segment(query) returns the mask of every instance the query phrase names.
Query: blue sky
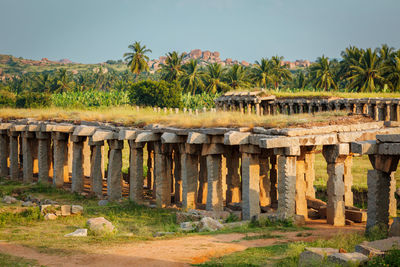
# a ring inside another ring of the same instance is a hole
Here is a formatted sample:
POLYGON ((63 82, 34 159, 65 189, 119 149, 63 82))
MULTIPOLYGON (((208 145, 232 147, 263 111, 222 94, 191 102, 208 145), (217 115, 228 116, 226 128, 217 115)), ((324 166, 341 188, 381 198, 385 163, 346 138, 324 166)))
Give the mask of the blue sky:
POLYGON ((203 50, 220 51, 222 60, 228 57, 253 62, 261 58, 276 55, 284 56, 286 60, 305 59, 313 60, 323 54, 330 57, 339 57, 342 50, 349 45, 364 47, 375 47, 385 43, 400 49, 400 0, 212 0, 49 0, 0 0, 0 54, 8 54, 34 59, 46 57, 52 60, 67 58, 75 62, 90 63, 104 62, 108 59, 121 59, 129 44, 135 41, 140 41, 153 51, 149 58, 156 58, 170 51, 176 50, 180 52, 198 48, 203 50))

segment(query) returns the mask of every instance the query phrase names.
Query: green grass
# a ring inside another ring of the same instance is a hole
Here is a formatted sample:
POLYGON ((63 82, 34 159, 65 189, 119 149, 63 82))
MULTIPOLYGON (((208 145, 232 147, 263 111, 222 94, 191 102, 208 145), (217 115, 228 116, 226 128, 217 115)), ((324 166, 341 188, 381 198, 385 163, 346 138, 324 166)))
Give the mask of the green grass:
POLYGON ((360 234, 351 234, 345 235, 339 234, 328 240, 321 239, 311 242, 296 242, 280 244, 264 247, 249 248, 243 251, 237 252, 221 257, 211 259, 210 261, 198 266, 263 266, 267 265, 284 266, 298 266, 298 257, 305 247, 323 247, 342 248, 349 252, 354 251, 354 246, 365 240, 364 236, 360 234))
POLYGON ((36 260, 28 260, 24 258, 14 256, 2 253, 0 253, 0 266, 4 266, 4 267, 8 266, 17 267, 34 267, 39 266, 39 265, 36 260))

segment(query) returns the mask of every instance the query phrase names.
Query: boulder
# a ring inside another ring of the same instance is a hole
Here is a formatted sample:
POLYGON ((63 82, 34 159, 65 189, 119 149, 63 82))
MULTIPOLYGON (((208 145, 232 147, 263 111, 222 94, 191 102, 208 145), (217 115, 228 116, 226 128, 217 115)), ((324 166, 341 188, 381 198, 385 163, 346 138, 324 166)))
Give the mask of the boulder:
POLYGON ((218 221, 210 217, 205 217, 203 218, 202 218, 198 226, 198 228, 200 232, 209 231, 216 231, 224 228, 224 226, 218 221))
POLYGON ((208 217, 212 218, 216 220, 220 219, 224 220, 228 218, 230 216, 230 212, 226 211, 216 211, 198 210, 191 209, 187 212, 189 213, 199 215, 202 217, 208 217))
POLYGON ((103 217, 99 217, 95 218, 92 218, 88 220, 87 219, 87 224, 90 230, 96 233, 108 233, 113 231, 114 229, 114 227, 111 222, 107 220, 103 217))
POLYGON ((109 201, 104 199, 105 200, 99 200, 98 203, 99 206, 104 206, 108 205, 109 201))
POLYGON ((326 257, 332 254, 337 253, 340 251, 338 249, 330 248, 324 248, 306 247, 304 251, 300 254, 299 259, 299 266, 313 266, 319 263, 322 263, 326 257))
POLYGON ((179 224, 181 225, 180 226, 181 230, 186 232, 195 230, 197 227, 199 223, 200 222, 183 222, 179 224))
POLYGON ((87 235, 87 229, 77 229, 77 230, 71 233, 64 235, 64 237, 86 237, 87 235))
POLYGON ((187 212, 177 212, 176 215, 176 222, 179 224, 183 222, 192 221, 200 221, 202 217, 201 215, 191 213, 187 212))
POLYGON ((390 237, 390 238, 379 240, 369 242, 365 241, 355 247, 355 251, 363 254, 367 256, 368 257, 374 256, 383 255, 388 251, 393 248, 400 248, 400 237, 390 237))
POLYGON ((22 203, 22 206, 25 207, 30 207, 35 206, 33 205, 35 204, 30 201, 26 201, 22 203))
POLYGON ((349 265, 353 266, 356 264, 362 264, 368 261, 369 258, 363 254, 356 252, 352 252, 354 253, 336 253, 332 254, 327 257, 328 262, 331 262, 335 264, 343 265, 347 266, 349 265))
POLYGON ((4 195, 3 202, 7 204, 12 204, 17 202, 17 199, 11 196, 7 196, 9 195, 5 196, 4 195))
POLYGON ((56 220, 57 219, 57 215, 56 215, 53 213, 49 213, 45 215, 44 218, 46 220, 56 220))
POLYGON ((79 205, 72 205, 71 208, 71 213, 74 214, 81 214, 83 211, 83 207, 79 205))
POLYGON ((391 237, 400 236, 400 217, 395 217, 394 219, 393 217, 393 222, 390 227, 388 235, 390 236, 388 237, 391 237))
POLYGON ((327 203, 321 200, 313 198, 307 197, 306 196, 307 202, 307 207, 310 208, 317 210, 321 209, 320 208, 320 207, 328 205, 327 204, 327 203))
POLYGON ((69 205, 61 205, 61 216, 67 216, 71 215, 71 206, 69 205))

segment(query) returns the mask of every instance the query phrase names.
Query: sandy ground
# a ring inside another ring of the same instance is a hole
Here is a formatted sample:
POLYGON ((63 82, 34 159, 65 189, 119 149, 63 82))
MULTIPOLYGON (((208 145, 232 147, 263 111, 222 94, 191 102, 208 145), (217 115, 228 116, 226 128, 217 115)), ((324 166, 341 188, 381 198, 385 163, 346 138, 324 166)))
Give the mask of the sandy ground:
POLYGON ((347 233, 360 232, 364 231, 364 225, 359 224, 351 226, 339 227, 334 227, 326 224, 321 221, 313 221, 306 224, 314 229, 301 231, 301 233, 312 233, 308 237, 297 236, 298 232, 279 232, 271 233, 283 236, 278 239, 274 238, 251 240, 241 240, 246 234, 228 234, 192 236, 173 239, 142 242, 137 242, 130 244, 124 244, 122 248, 117 246, 98 249, 89 254, 80 254, 76 253, 66 256, 40 253, 34 249, 15 244, 0 242, 0 252, 29 259, 33 259, 37 260, 39 264, 46 266, 190 266, 190 264, 205 262, 212 257, 222 256, 233 252, 245 250, 250 247, 256 247, 267 246, 275 244, 296 241, 310 241, 322 238, 329 238, 339 233, 347 233))

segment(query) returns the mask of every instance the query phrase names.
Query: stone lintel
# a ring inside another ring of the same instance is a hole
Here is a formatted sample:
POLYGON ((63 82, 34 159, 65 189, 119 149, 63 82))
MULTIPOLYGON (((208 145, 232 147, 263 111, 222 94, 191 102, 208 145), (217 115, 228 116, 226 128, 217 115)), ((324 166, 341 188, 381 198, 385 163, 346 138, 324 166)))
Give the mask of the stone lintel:
POLYGON ((110 139, 112 140, 108 140, 108 142, 110 149, 115 150, 119 150, 123 149, 124 145, 124 142, 120 140, 116 139, 110 139))
POLYGON ((138 148, 143 148, 145 144, 142 142, 138 142, 140 143, 135 142, 135 140, 130 140, 128 141, 130 148, 140 149, 138 148))
POLYGON ((180 149, 181 153, 192 154, 199 154, 201 153, 202 145, 194 144, 189 144, 185 143, 187 144, 180 144, 180 149))
POLYGON ((277 137, 272 135, 258 134, 251 134, 249 137, 249 144, 255 145, 259 146, 260 144, 260 140, 262 139, 275 138, 277 137))
POLYGON ((151 132, 152 131, 148 131, 144 132, 141 132, 137 134, 135 141, 138 142, 146 142, 159 141, 160 139, 160 135, 162 134, 151 132))
POLYGON ((393 128, 389 128, 379 129, 360 131, 352 132, 348 132, 338 133, 338 138, 339 142, 353 142, 358 141, 375 140, 377 135, 396 134, 400 134, 400 127, 397 127, 393 128))
POLYGON ((186 137, 185 136, 181 136, 174 133, 166 132, 161 135, 161 142, 164 143, 185 143, 186 139, 186 137))
POLYGON ((337 134, 325 134, 321 135, 310 135, 298 137, 299 143, 302 146, 307 146, 324 145, 328 145, 337 144, 338 142, 337 138, 337 134))
POLYGON ((97 130, 92 136, 91 138, 93 142, 109 140, 116 139, 118 139, 118 133, 111 131, 97 130))
POLYGON ((301 155, 301 151, 300 146, 290 146, 292 147, 274 148, 274 150, 273 150, 275 155, 292 156, 299 156, 301 155))
POLYGON ((13 123, 0 123, 0 130, 7 130, 11 128, 12 124, 13 123))
POLYGON ((122 129, 119 131, 119 135, 118 139, 121 140, 135 140, 137 135, 137 131, 136 130, 128 129, 122 129))
POLYGON ((360 154, 360 155, 369 154, 377 154, 378 150, 378 147, 375 140, 368 140, 366 141, 352 142, 351 145, 351 153, 360 154))
POLYGON ((41 125, 39 124, 32 124, 28 125, 27 131, 34 132, 42 131, 41 130, 41 125))
POLYGON ((400 143, 400 134, 389 134, 387 135, 377 135, 376 138, 379 142, 386 143, 400 143))
POLYGON ((260 154, 261 152, 261 151, 260 147, 254 145, 244 144, 245 145, 241 145, 239 146, 239 150, 241 153, 256 154, 260 154))
POLYGON ((207 144, 211 143, 211 139, 210 136, 202 133, 194 132, 190 132, 187 138, 187 143, 190 144, 207 144))
POLYGON ((400 155, 400 143, 381 143, 380 145, 379 143, 378 153, 382 155, 400 155))
POLYGON ((55 140, 68 140, 69 136, 69 134, 68 133, 60 132, 52 132, 52 138, 55 140))
POLYGON ((224 154, 226 150, 225 151, 225 146, 222 144, 215 143, 213 144, 203 144, 202 149, 201 155, 204 156, 209 155, 220 154, 224 154))
POLYGON ((276 137, 272 138, 260 139, 260 147, 263 148, 276 148, 292 146, 299 146, 299 138, 295 137, 276 137))
POLYGON ((27 129, 27 125, 23 125, 13 124, 10 128, 9 130, 13 132, 14 131, 19 132, 26 131, 27 129))
POLYGON ((75 128, 73 134, 75 136, 92 136, 98 128, 94 126, 82 126, 82 125, 75 128))
POLYGON ((40 131, 45 132, 51 132, 53 128, 55 125, 56 124, 49 124, 45 123, 41 125, 41 127, 40 131))
POLYGON ((70 140, 72 142, 77 142, 75 143, 83 142, 85 141, 87 137, 85 136, 83 136, 71 135, 70 140))
POLYGON ((52 127, 52 131, 55 132, 72 133, 74 131, 75 127, 75 125, 69 124, 57 124, 52 127))
POLYGON ((248 132, 244 132, 230 131, 224 135, 224 144, 227 145, 242 145, 249 144, 249 139, 250 133, 248 132))

